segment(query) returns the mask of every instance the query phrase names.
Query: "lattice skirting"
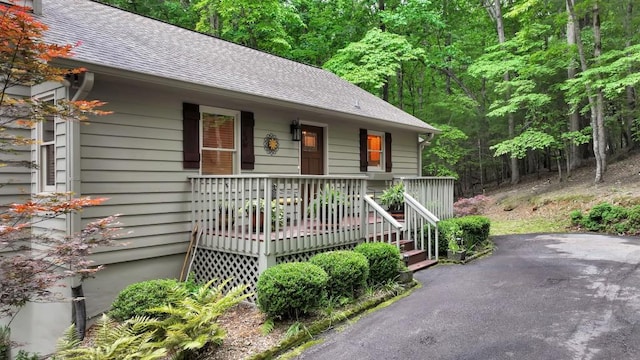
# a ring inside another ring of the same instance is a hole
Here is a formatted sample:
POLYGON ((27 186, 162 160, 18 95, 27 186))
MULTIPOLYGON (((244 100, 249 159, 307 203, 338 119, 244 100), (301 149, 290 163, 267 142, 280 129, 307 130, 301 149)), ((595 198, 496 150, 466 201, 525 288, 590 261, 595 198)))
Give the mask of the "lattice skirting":
MULTIPOLYGON (((259 275, 259 261, 258 257, 230 253, 200 248, 196 252, 192 268, 196 282, 203 283, 215 278, 222 280, 231 279, 229 286, 232 287, 244 285, 248 285, 246 292, 255 294, 256 285, 259 275)), ((352 250, 359 243, 355 242, 350 244, 343 244, 338 246, 276 257, 276 264, 300 261, 307 261, 313 256, 318 253, 336 250, 352 250)), ((255 295, 247 299, 250 302, 255 303, 256 299, 255 295)))
MULTIPOLYGON (((257 282, 259 274, 258 267, 258 257, 254 257, 205 249, 198 249, 195 256, 192 269, 194 273, 196 281, 200 283, 204 283, 214 278, 225 280, 231 278, 229 286, 234 287, 244 285, 249 285, 245 293, 255 293, 255 286, 257 282)), ((255 296, 248 299, 251 302, 255 302, 255 296)))

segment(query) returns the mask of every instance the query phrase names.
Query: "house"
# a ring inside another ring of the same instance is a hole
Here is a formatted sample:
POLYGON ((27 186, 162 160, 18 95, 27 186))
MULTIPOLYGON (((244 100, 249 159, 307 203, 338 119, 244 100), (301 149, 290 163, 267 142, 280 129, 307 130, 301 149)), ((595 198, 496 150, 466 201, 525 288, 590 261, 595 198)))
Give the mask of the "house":
MULTIPOLYGON (((129 283, 150 279, 180 276, 191 234, 198 242, 190 269, 200 278, 235 276, 238 282, 253 281, 264 268, 280 262, 301 259, 321 250, 351 247, 363 239, 391 239, 389 233, 413 231, 416 238, 428 222, 452 215, 453 179, 420 178, 422 146, 439 130, 329 72, 87 0, 33 0, 38 19, 49 27, 45 39, 57 43, 80 43, 73 58, 54 61, 58 66, 83 67, 88 71, 63 83, 46 83, 30 88, 30 96, 53 101, 64 98, 103 100, 113 115, 92 119, 88 125, 54 120, 33 130, 33 136, 42 141, 27 153, 41 165, 27 174, 12 174, 31 187, 31 192, 71 191, 80 196, 109 197, 105 204, 62 219, 51 227, 64 234, 78 231, 83 223, 113 214, 122 214, 125 247, 106 248, 94 255, 95 262, 108 268, 84 283, 88 318, 107 310, 115 295, 129 283), (404 181, 413 196, 405 225, 394 221, 369 196, 394 181, 404 181), (322 210, 311 212, 314 202, 327 191, 337 193, 322 210), (246 205, 262 201, 267 205, 263 211, 246 205), (230 220, 225 214, 221 209, 230 209, 230 220), (44 151, 52 144, 55 151, 44 151)), ((29 350, 51 351, 55 341, 72 320, 69 303, 29 306, 16 321, 15 340, 29 342, 29 350)))

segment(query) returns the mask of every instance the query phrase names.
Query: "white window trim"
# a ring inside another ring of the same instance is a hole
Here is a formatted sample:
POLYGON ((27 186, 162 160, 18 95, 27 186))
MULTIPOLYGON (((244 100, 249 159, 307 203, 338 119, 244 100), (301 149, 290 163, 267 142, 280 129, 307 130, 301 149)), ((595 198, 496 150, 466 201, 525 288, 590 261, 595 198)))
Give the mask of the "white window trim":
MULTIPOLYGON (((366 171, 373 172, 385 172, 385 162, 386 154, 385 156, 386 151, 385 146, 386 141, 385 140, 385 133, 383 132, 375 131, 371 130, 367 130, 367 135, 375 135, 381 137, 381 145, 380 162, 379 166, 368 166, 366 171)), ((367 160, 368 162, 369 152, 368 141, 367 144, 367 160)))
POLYGON ((202 175, 202 168, 203 150, 229 151, 234 153, 232 167, 233 165, 232 174, 238 174, 240 167, 240 146, 239 146, 241 139, 240 133, 241 127, 241 115, 240 111, 214 107, 200 105, 199 110, 200 110, 199 133, 200 159, 199 173, 202 175), (230 116, 234 116, 234 150, 228 149, 209 148, 203 146, 204 142, 203 113, 230 116))
MULTIPOLYGON (((57 160, 56 155, 57 150, 56 145, 57 133, 56 128, 57 118, 53 117, 53 141, 43 142, 44 126, 44 122, 42 121, 38 122, 36 126, 36 146, 35 163, 37 166, 35 180, 37 192, 42 193, 50 193, 56 191, 57 179, 57 173, 55 168, 57 160), (54 185, 46 185, 46 176, 48 169, 48 163, 44 159, 45 154, 43 148, 48 145, 53 145, 54 151, 54 185)), ((55 105, 57 101, 55 94, 55 91, 51 91, 38 96, 38 101, 42 102, 53 101, 55 105)))

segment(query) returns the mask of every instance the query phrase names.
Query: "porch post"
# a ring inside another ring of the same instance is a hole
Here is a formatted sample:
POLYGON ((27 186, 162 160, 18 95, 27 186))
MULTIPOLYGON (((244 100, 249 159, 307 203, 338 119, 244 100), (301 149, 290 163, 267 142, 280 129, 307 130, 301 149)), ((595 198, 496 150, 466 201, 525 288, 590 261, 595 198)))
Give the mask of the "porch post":
MULTIPOLYGON (((367 179, 362 179, 361 184, 359 200, 360 226, 360 238, 364 238, 367 234, 368 218, 367 207, 365 201, 365 196, 367 196, 367 179)), ((365 238, 365 243, 369 240, 365 238)))
POLYGON ((267 255, 265 250, 264 247, 264 243, 263 242, 260 246, 264 248, 260 251, 258 262, 258 273, 260 274, 264 272, 268 268, 276 265, 276 255, 272 254, 267 255))

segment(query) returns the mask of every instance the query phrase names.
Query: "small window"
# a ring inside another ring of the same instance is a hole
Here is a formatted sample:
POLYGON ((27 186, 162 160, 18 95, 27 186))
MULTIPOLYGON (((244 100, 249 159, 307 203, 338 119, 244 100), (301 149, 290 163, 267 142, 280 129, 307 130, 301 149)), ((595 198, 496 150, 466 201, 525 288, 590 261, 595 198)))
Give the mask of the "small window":
POLYGON ((237 156, 237 141, 236 137, 237 133, 236 129, 239 117, 237 112, 221 109, 201 107, 201 119, 202 133, 201 162, 201 173, 204 175, 227 175, 234 174, 236 170, 237 156))
POLYGON ((368 131, 367 136, 367 163, 369 171, 384 171, 384 133, 376 132, 372 131, 368 131))
MULTIPOLYGON (((38 173, 39 191, 44 192, 52 192, 56 190, 56 171, 55 164, 56 160, 55 149, 55 119, 53 116, 49 116, 38 124, 38 139, 39 153, 37 161, 38 173)), ((54 104, 54 99, 46 101, 51 105, 54 104)))

